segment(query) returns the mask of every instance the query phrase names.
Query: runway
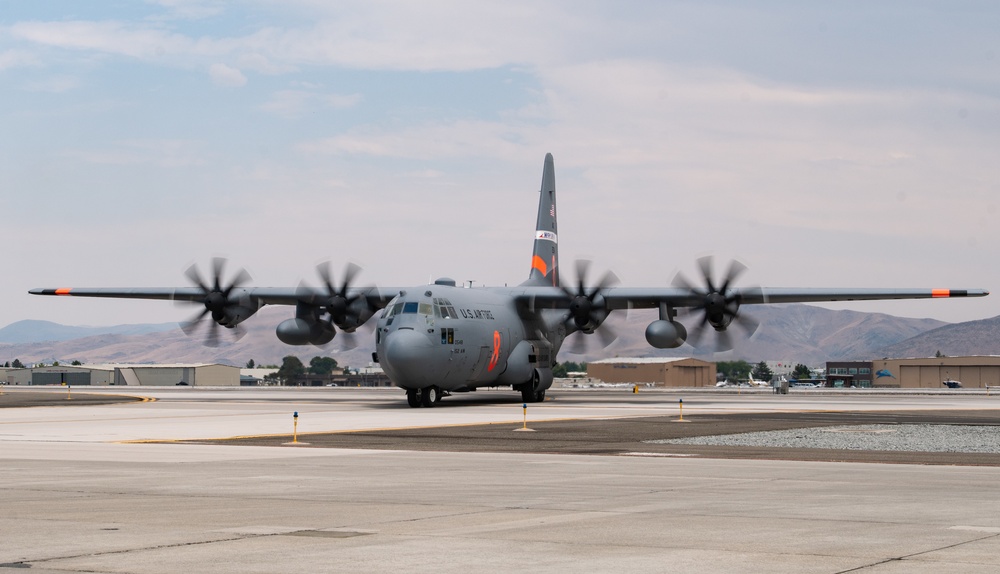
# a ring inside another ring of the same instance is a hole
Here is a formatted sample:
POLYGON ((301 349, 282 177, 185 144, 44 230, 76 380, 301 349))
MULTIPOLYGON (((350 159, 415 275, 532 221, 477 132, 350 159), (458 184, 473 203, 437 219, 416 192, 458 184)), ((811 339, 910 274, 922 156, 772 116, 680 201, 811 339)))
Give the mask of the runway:
MULTIPOLYGON (((1000 422, 1000 398, 965 394, 915 396, 795 394, 785 396, 609 391, 553 391, 551 401, 528 407, 529 434, 512 432, 523 424, 521 404, 510 391, 450 397, 435 409, 408 409, 400 392, 347 389, 143 389, 147 402, 0 409, 0 572, 279 572, 328 571, 371 572, 567 571, 706 572, 995 572, 1000 558, 1000 470, 996 455, 961 455, 947 463, 832 462, 722 457, 702 452, 654 452, 634 457, 625 450, 639 426, 695 434, 729 425, 836 424, 838 417, 917 419, 987 424, 1000 422), (503 444, 546 444, 543 449, 458 448, 487 440, 475 433, 505 434, 503 444), (282 446, 292 432, 292 412, 299 412, 299 439, 311 446, 282 446), (688 424, 675 423, 681 398, 688 424)), ((93 389, 97 393, 121 393, 121 389, 93 389)))

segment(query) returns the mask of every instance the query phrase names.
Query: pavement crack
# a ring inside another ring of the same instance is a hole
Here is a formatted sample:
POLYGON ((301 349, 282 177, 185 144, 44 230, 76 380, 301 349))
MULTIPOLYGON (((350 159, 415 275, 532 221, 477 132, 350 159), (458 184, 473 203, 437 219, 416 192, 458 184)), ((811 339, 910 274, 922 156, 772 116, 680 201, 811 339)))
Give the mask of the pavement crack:
POLYGON ((208 540, 156 545, 141 547, 75 554, 32 559, 26 558, 13 563, 29 565, 81 558, 123 555, 135 552, 151 551, 176 548, 192 547, 218 543, 232 542, 249 539, 270 536, 276 536, 276 534, 266 534, 262 535, 250 535, 208 540))
POLYGON ((896 562, 901 562, 923 555, 959 547, 964 545, 989 539, 1000 538, 1000 534, 992 534, 947 545, 902 556, 888 558, 880 561, 845 570, 839 571, 833 574, 847 574, 855 572, 860 572, 881 565, 896 562))

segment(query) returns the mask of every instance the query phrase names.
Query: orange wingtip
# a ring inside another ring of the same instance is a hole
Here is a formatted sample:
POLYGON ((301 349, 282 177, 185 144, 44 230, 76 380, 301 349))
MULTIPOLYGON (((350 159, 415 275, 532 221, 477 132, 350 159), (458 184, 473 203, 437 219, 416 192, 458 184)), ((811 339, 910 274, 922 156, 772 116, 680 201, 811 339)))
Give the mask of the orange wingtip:
POLYGON ((70 288, 60 288, 55 290, 55 295, 69 295, 72 289, 70 288))
POLYGON ((932 289, 932 297, 934 298, 951 297, 951 289, 932 289))

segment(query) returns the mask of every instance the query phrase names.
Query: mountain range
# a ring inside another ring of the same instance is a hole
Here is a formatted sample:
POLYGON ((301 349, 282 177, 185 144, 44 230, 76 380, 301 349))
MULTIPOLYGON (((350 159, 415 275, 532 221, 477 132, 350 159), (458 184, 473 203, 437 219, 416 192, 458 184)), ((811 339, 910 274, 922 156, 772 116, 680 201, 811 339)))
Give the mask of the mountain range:
MULTIPOLYGON (((903 318, 885 314, 832 310, 805 304, 759 306, 746 311, 760 326, 749 339, 738 325, 730 328, 735 349, 721 354, 701 353, 687 345, 678 349, 658 350, 645 343, 644 327, 657 317, 655 311, 630 311, 626 317, 611 317, 606 325, 619 336, 608 348, 598 348, 598 337, 588 337, 583 355, 568 354, 569 343, 558 358, 577 362, 614 357, 696 356, 710 360, 777 360, 819 366, 829 360, 866 360, 885 357, 927 357, 939 352, 950 356, 1000 354, 1000 317, 954 324, 931 319, 903 318)), ((203 335, 186 335, 174 324, 121 325, 112 327, 75 327, 40 321, 21 321, 0 329, 0 363, 19 359, 25 363, 80 360, 85 363, 173 363, 206 362, 242 366, 252 359, 258 364, 280 364, 283 356, 294 355, 306 362, 313 356, 333 356, 342 365, 361 367, 370 364, 375 341, 369 330, 355 336, 356 347, 345 348, 342 334, 324 348, 286 346, 273 334, 277 324, 290 316, 288 308, 266 307, 244 323, 245 335, 237 341, 223 335, 224 342, 216 347, 205 347, 203 335)), ((709 344, 715 335, 709 328, 702 341, 709 344)), ((693 319, 681 317, 682 322, 693 324, 693 319)))

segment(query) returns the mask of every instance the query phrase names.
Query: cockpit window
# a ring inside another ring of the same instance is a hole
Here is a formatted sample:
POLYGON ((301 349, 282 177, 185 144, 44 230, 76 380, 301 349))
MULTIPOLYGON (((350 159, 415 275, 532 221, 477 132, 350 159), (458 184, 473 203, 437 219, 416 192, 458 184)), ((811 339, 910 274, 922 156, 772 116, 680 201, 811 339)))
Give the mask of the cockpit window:
POLYGON ((432 305, 428 303, 420 303, 418 307, 418 314, 426 316, 432 315, 432 305))
POLYGON ((390 301, 383 310, 382 315, 383 318, 387 318, 391 317, 395 314, 394 309, 395 304, 399 297, 397 296, 390 301))
POLYGON ((407 314, 413 314, 417 313, 418 307, 418 302, 407 302, 402 304, 403 306, 402 313, 407 314))
POLYGON ((434 298, 434 316, 442 318, 458 318, 454 308, 448 299, 440 298, 434 298))

